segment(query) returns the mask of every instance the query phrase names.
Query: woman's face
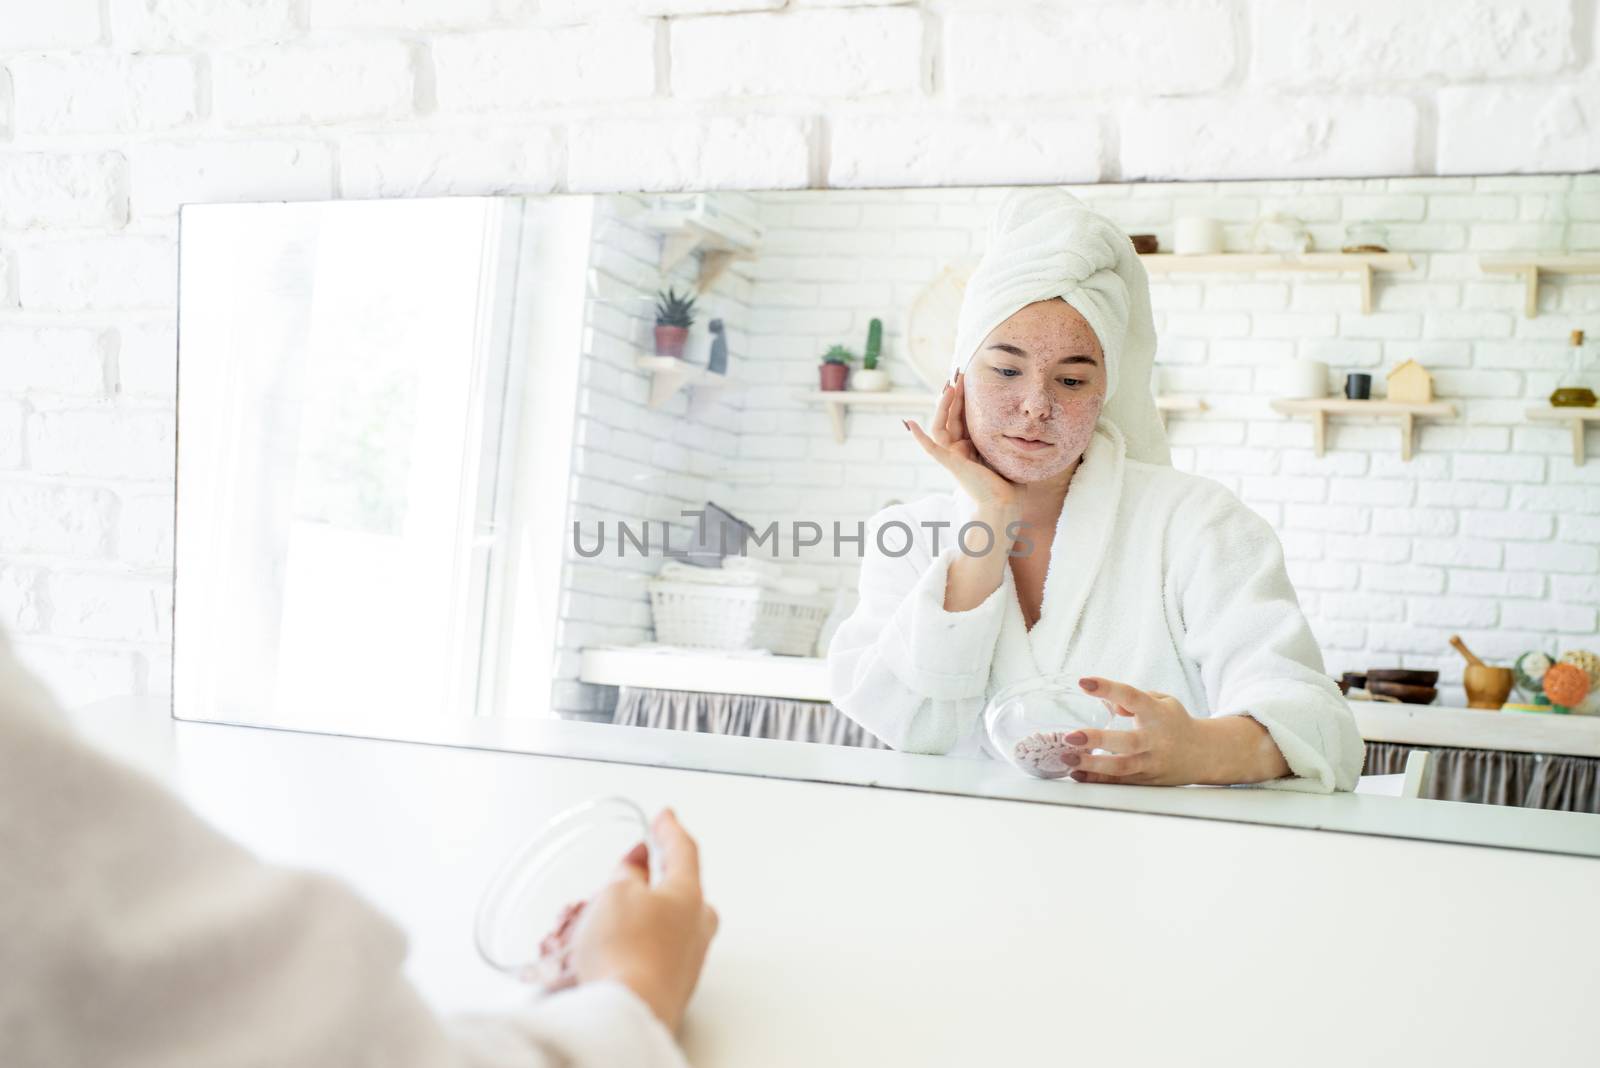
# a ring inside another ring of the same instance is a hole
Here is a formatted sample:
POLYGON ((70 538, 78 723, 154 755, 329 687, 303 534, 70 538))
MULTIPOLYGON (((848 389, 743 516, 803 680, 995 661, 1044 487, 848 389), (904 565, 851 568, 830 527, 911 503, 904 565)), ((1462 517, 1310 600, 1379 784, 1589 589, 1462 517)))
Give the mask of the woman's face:
POLYGON ((968 434, 988 464, 1009 481, 1020 484, 1043 481, 1063 473, 1085 453, 1105 400, 1104 354, 1097 337, 1083 316, 1062 299, 1051 298, 1022 307, 992 331, 980 345, 967 369, 964 391, 965 417, 968 434))

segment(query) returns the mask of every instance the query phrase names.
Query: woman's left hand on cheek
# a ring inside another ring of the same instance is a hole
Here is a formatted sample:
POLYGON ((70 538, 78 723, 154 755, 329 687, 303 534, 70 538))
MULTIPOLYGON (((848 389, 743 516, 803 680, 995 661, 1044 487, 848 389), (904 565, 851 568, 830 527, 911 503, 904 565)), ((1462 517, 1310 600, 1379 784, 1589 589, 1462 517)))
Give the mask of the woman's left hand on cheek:
POLYGON ((1068 739, 1076 743, 1080 734, 1084 737, 1081 756, 1070 777, 1079 782, 1142 784, 1147 785, 1184 785, 1196 782, 1202 777, 1196 763, 1202 747, 1200 721, 1189 714, 1180 701, 1170 695, 1141 689, 1101 677, 1089 676, 1079 679, 1084 691, 1105 701, 1115 714, 1132 718, 1135 725, 1130 729, 1082 729, 1068 739), (1090 752, 1101 748, 1105 753, 1090 752))

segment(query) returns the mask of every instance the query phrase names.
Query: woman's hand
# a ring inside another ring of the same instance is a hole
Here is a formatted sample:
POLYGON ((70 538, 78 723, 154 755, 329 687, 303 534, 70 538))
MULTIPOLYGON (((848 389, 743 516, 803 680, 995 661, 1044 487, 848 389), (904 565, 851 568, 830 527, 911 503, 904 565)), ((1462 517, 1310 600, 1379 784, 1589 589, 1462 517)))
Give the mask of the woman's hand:
MULTIPOLYGON (((988 466, 968 434, 964 417, 964 372, 958 372, 954 383, 945 383, 934 418, 931 434, 923 431, 919 424, 910 420, 903 421, 924 451, 953 474, 960 485, 976 502, 981 512, 1017 518, 1019 499, 1019 487, 988 466)), ((1000 539, 1003 532, 997 530, 995 538, 1000 539)))
POLYGON ((1264 727, 1244 714, 1204 719, 1194 718, 1175 697, 1099 677, 1083 677, 1079 682, 1085 691, 1101 698, 1116 714, 1134 719, 1131 729, 1085 729, 1068 734, 1067 743, 1084 747, 1085 753, 1067 755, 1065 761, 1076 768, 1070 775, 1075 781, 1150 785, 1227 784, 1264 781, 1290 774, 1290 769, 1264 727), (1087 751, 1102 748, 1105 754, 1087 751))
POLYGON ((646 850, 642 843, 625 857, 614 879, 585 907, 573 940, 572 961, 579 983, 614 978, 631 988, 669 1029, 676 1032, 718 925, 717 913, 702 899, 697 846, 668 808, 658 815, 654 823, 655 836, 662 849, 662 875, 658 886, 649 886, 646 850))

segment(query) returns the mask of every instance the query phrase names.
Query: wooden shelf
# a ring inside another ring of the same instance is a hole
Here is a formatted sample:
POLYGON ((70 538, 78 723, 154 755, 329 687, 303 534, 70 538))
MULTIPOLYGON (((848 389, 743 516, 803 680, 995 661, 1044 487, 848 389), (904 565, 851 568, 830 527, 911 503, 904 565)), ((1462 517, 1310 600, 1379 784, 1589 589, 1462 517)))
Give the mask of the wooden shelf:
POLYGON ((1413 268, 1411 257, 1403 253, 1363 253, 1310 252, 1299 254, 1257 253, 1224 253, 1204 255, 1185 255, 1158 253, 1141 255, 1140 259, 1150 274, 1186 273, 1267 272, 1317 272, 1358 274, 1362 289, 1362 312, 1369 315, 1373 309, 1373 277, 1375 272, 1407 271, 1413 268))
MULTIPOLYGON (((826 404, 833 425, 835 442, 844 443, 847 439, 845 416, 849 407, 883 408, 906 408, 932 410, 937 400, 936 394, 905 390, 894 390, 875 392, 846 390, 842 391, 809 390, 796 394, 802 401, 826 404)), ((1157 407, 1164 419, 1167 412, 1198 412, 1206 409, 1203 399, 1191 396, 1163 395, 1156 398, 1157 407)))
POLYGON ((1501 273, 1519 275, 1524 283, 1524 316, 1528 318, 1538 317, 1538 292, 1542 274, 1600 274, 1600 253, 1582 254, 1512 254, 1479 256, 1479 268, 1485 273, 1501 273))
POLYGON ((1350 416, 1367 416, 1398 419, 1401 425, 1401 457, 1408 462, 1413 454, 1415 423, 1416 418, 1450 418, 1456 415, 1455 407, 1447 402, 1437 401, 1426 403, 1397 402, 1382 399, 1356 400, 1335 397, 1308 399, 1275 399, 1270 402, 1273 409, 1286 415, 1309 415, 1313 418, 1315 449, 1318 456, 1324 455, 1326 450, 1326 422, 1329 415, 1350 416))
POLYGON ((705 194, 696 194, 687 205, 679 207, 668 206, 644 210, 633 216, 632 222, 663 235, 660 271, 665 276, 698 251, 701 256, 695 287, 702 292, 707 291, 731 261, 752 257, 762 235, 760 229, 742 219, 720 216, 710 206, 705 194))
POLYGON ((907 390, 892 390, 871 392, 850 390, 828 391, 818 389, 799 392, 796 396, 804 402, 821 403, 826 406, 833 427, 835 443, 847 441, 846 414, 849 407, 922 409, 931 411, 937 399, 936 394, 907 390))
POLYGON ((1592 407, 1557 407, 1550 405, 1529 407, 1527 414, 1530 419, 1542 421, 1568 422, 1570 426, 1572 437, 1573 461, 1575 466, 1583 466, 1585 458, 1585 431, 1588 423, 1600 423, 1600 405, 1592 407))
POLYGON ((635 362, 636 367, 649 373, 651 377, 651 388, 648 406, 653 409, 660 407, 681 389, 687 386, 697 390, 714 390, 726 388, 732 385, 724 375, 710 373, 704 366, 688 363, 681 358, 666 356, 640 355, 635 362))

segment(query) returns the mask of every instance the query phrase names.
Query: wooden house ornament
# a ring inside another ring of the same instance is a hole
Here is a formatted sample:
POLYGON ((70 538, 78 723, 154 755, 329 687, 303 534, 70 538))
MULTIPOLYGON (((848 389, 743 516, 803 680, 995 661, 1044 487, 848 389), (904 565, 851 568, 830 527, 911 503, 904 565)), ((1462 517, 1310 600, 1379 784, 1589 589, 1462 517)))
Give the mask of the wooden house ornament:
POLYGON ((1431 375, 1419 364, 1409 359, 1387 372, 1387 398, 1391 401, 1411 403, 1430 403, 1433 399, 1433 387, 1431 375))

